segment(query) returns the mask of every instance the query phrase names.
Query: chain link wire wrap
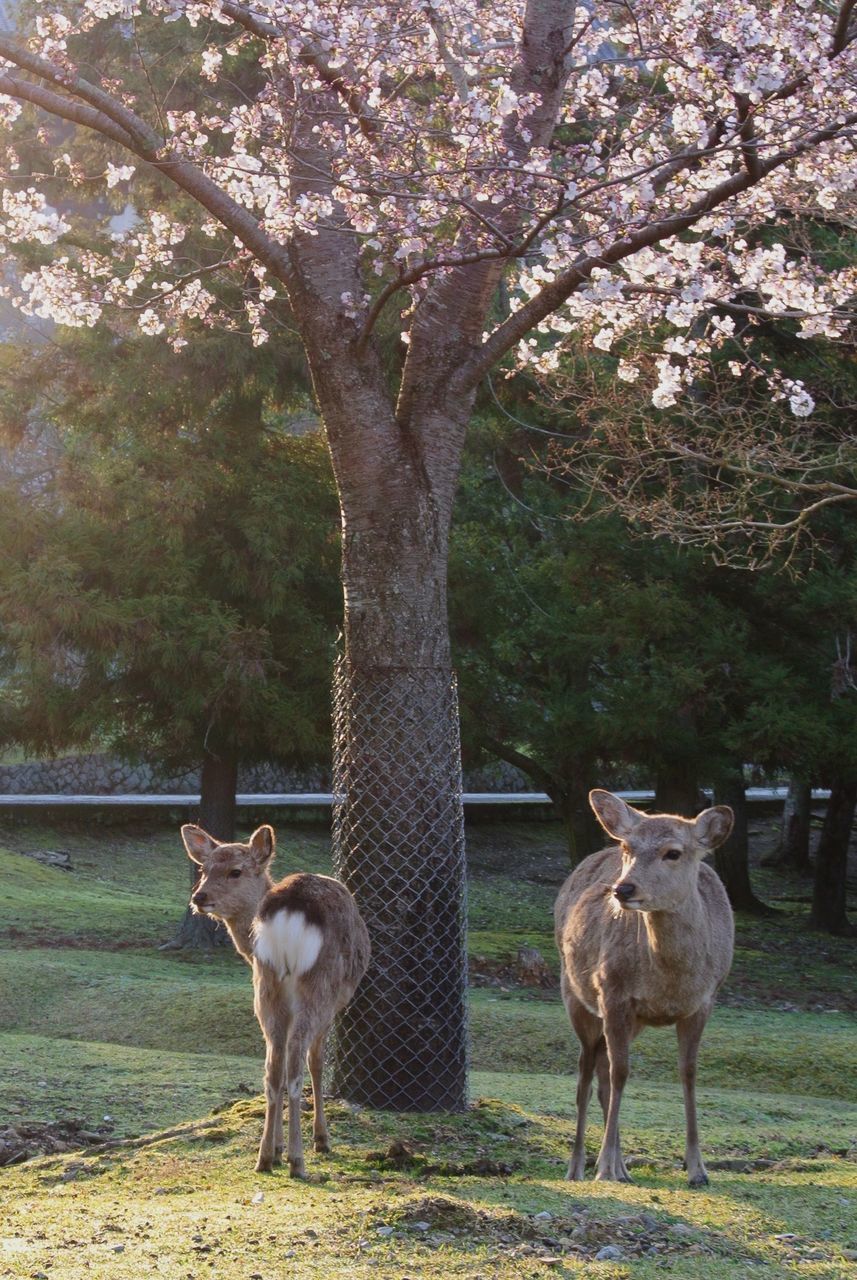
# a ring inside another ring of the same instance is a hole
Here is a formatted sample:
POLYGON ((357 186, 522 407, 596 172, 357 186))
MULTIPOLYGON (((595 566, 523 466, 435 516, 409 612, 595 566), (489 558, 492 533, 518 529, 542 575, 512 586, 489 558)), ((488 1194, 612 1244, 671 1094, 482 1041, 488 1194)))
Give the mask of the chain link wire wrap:
POLYGON ((367 973, 349 1007, 336 1019, 329 1056, 332 1092, 349 1100, 378 1109, 402 1111, 460 1111, 467 1103, 466 937, 466 881, 457 686, 450 669, 356 669, 342 656, 334 673, 333 871, 353 893, 372 939, 372 959, 367 973))

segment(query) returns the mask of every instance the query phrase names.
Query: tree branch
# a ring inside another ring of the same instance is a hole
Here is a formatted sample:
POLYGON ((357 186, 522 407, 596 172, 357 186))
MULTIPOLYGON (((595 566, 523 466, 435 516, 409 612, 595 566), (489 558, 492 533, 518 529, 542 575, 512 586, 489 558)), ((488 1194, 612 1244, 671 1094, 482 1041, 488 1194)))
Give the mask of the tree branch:
POLYGON ((0 56, 23 70, 49 82, 59 90, 87 103, 109 119, 129 136, 138 155, 157 152, 164 144, 164 140, 142 119, 107 93, 75 74, 33 53, 13 39, 0 34, 0 56))
MULTIPOLYGON (((301 51, 301 59, 315 71, 321 81, 335 92, 347 105, 365 136, 376 135, 379 129, 379 123, 376 116, 368 107, 363 97, 346 79, 341 70, 332 68, 320 47, 309 43, 301 51)), ((266 41, 285 38, 285 31, 260 16, 251 13, 235 0, 222 0, 221 11, 250 33, 266 41)))
POLYGON ((162 140, 143 120, 104 91, 20 47, 16 42, 0 34, 0 56, 55 84, 63 93, 58 93, 8 73, 0 75, 0 91, 18 100, 29 101, 61 119, 83 125, 112 140, 160 172, 187 193, 237 237, 281 282, 286 283, 290 273, 287 253, 262 230, 256 218, 204 173, 202 169, 164 147, 162 140))
POLYGON ((29 102, 58 117, 73 123, 86 126, 117 142, 126 149, 134 150, 133 139, 104 114, 82 103, 78 103, 59 94, 9 73, 0 74, 0 93, 20 101, 29 102))
POLYGON ((595 268, 614 265, 640 251, 689 229, 704 216, 725 202, 755 185, 772 172, 824 142, 843 135, 857 123, 857 113, 852 113, 836 123, 806 136, 803 140, 765 161, 759 161, 757 178, 746 170, 728 178, 696 201, 686 211, 662 218, 616 240, 601 253, 583 257, 533 296, 497 328, 455 376, 455 390, 463 394, 477 384, 488 370, 521 339, 556 309, 590 277, 595 268))
POLYGON ((237 24, 242 26, 250 33, 264 40, 282 37, 282 31, 264 18, 250 12, 234 0, 222 0, 221 11, 237 24))
POLYGON ((842 52, 850 42, 849 31, 850 19, 855 6, 855 0, 844 0, 840 10, 834 32, 832 51, 834 56, 842 52))

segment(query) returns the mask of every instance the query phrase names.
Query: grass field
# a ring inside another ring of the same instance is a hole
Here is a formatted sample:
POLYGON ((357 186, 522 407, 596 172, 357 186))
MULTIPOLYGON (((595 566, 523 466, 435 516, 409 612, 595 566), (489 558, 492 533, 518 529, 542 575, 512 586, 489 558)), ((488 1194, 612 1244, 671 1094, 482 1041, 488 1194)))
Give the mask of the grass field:
MULTIPOLYGON (((0 1278, 127 1280, 151 1274, 173 1280, 279 1280, 283 1277, 516 1277, 544 1276, 742 1278, 857 1276, 857 1054, 854 944, 807 932, 799 899, 804 887, 763 871, 755 877, 761 895, 786 903, 779 915, 762 921, 739 918, 735 968, 703 1041, 699 1088, 703 1148, 712 1178, 709 1188, 690 1192, 681 1169, 682 1115, 672 1031, 646 1031, 635 1044, 623 1109, 623 1142, 635 1174, 633 1186, 563 1181, 572 1126, 575 1049, 556 989, 524 989, 516 979, 517 947, 537 947, 555 970, 549 912, 565 867, 560 832, 550 824, 475 826, 470 832, 472 1105, 464 1116, 400 1116, 331 1104, 332 1157, 308 1156, 309 1182, 252 1172, 261 1123, 261 1038, 252 1014, 249 972, 230 951, 208 955, 159 951, 183 910, 189 873, 175 832, 148 822, 88 829, 29 821, 0 829, 0 1163, 5 1141, 68 1148, 0 1168, 0 1278), (73 871, 43 866, 28 854, 45 849, 68 851, 73 871)), ((320 828, 287 827, 281 833, 277 870, 328 867, 327 838, 320 828)), ((594 1107, 588 1145, 594 1155, 601 1134, 594 1107)))

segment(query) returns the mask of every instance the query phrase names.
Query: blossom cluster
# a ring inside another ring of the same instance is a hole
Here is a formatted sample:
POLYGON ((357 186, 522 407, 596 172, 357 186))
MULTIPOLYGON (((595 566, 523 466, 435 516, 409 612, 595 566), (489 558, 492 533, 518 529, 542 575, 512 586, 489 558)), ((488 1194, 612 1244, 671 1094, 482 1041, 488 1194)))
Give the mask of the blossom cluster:
MULTIPOLYGON (((857 282, 853 269, 824 270, 777 231, 790 219, 833 217, 852 197, 857 170, 851 133, 857 115, 856 42, 843 37, 839 12, 820 0, 631 0, 610 14, 570 3, 566 46, 554 71, 566 89, 553 103, 548 70, 528 68, 522 52, 522 28, 535 9, 519 0, 404 0, 393 6, 366 0, 39 0, 27 46, 57 68, 72 99, 79 53, 100 23, 128 41, 150 22, 181 23, 206 90, 191 107, 152 103, 151 87, 116 82, 108 65, 99 82, 164 138, 158 161, 191 165, 255 221, 273 247, 325 233, 351 237, 359 247, 363 287, 331 286, 346 320, 366 324, 380 284, 399 278, 407 285, 482 258, 506 262, 516 315, 577 271, 579 277, 518 344, 518 359, 549 373, 568 342, 586 338, 616 356, 619 379, 639 377, 629 337, 644 330, 659 335, 653 403, 663 409, 675 403, 711 351, 735 342, 735 315, 789 317, 802 337, 841 338, 857 282), (229 61, 255 50, 261 86, 253 96, 235 95, 229 61)), ((144 332, 178 334, 184 320, 213 321, 214 298, 180 259, 187 227, 155 209, 93 269, 69 252, 13 289, 25 304, 64 323, 87 323, 105 305, 132 300, 144 332)), ((52 244, 69 228, 43 196, 9 165, 0 236, 52 244)), ((274 287, 248 270, 245 241, 229 257, 249 283, 244 315, 256 343, 266 340, 265 309, 274 287)), ((103 176, 106 190, 128 182, 130 197, 146 162, 117 146, 103 176)), ((0 97, 0 118, 14 142, 19 106, 13 94, 0 97)), ((807 411, 809 391, 774 383, 797 416, 807 411)), ((405 339, 413 306, 402 318, 405 339)))

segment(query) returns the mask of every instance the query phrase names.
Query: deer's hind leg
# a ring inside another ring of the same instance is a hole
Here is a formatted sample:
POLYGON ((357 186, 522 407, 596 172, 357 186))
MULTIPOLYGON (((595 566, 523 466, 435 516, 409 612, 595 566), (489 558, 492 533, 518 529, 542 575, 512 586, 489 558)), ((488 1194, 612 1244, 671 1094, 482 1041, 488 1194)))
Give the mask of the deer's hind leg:
POLYGON ((283 1111, 288 1023, 288 1010, 283 1001, 279 979, 268 966, 256 965, 254 969, 255 1011, 266 1042, 265 1080, 266 1113, 256 1168, 257 1172, 271 1172, 274 1166, 281 1163, 284 1146, 283 1111))
POLYGON ((271 1172, 274 1166, 282 1162, 283 1142, 283 1118, 284 1076, 286 1052, 286 1028, 281 1024, 272 1026, 266 1033, 265 1091, 266 1103, 266 1114, 256 1167, 256 1172, 271 1172))
POLYGON ((329 1133, 324 1108, 322 1082, 325 1047, 329 1028, 326 1024, 311 1042, 307 1056, 307 1062, 312 1083, 314 1112, 313 1117, 313 1132, 314 1148, 316 1152, 325 1153, 330 1151, 329 1133))
POLYGON ((601 1071, 599 1065, 601 1058, 606 1064, 606 1050, 601 1019, 589 1011, 577 998, 571 990, 563 974, 563 995, 571 1023, 580 1043, 576 1104, 576 1124, 574 1140, 567 1175, 567 1180, 578 1181, 583 1180, 585 1172, 585 1131, 588 1106, 594 1072, 599 1071, 599 1098, 602 1098, 601 1071))

